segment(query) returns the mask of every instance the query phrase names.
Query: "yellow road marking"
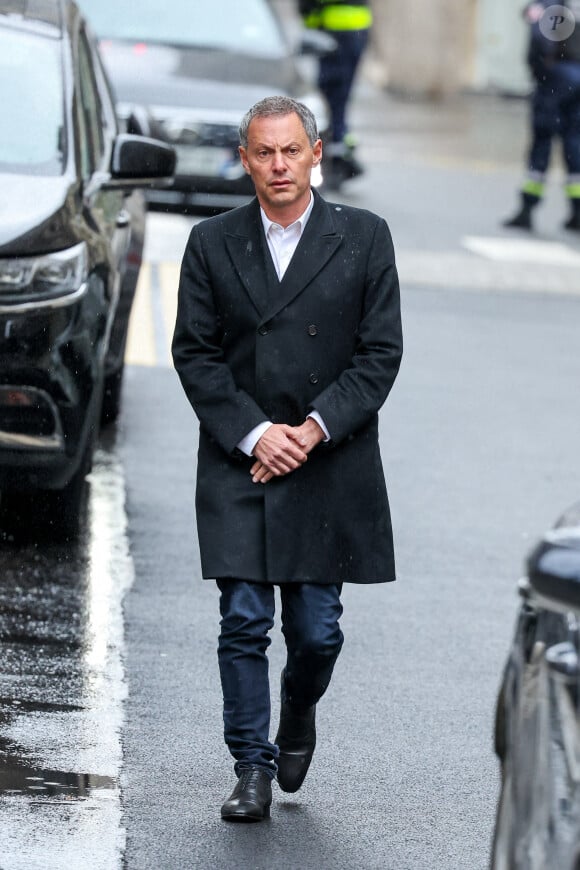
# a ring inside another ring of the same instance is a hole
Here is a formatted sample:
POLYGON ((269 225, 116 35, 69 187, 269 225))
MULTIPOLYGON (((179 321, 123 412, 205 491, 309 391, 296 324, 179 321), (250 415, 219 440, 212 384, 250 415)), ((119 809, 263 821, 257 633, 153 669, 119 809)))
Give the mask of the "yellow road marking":
POLYGON ((170 349, 177 308, 177 290, 180 264, 171 262, 155 264, 146 262, 142 265, 130 319, 125 360, 129 365, 172 367, 170 349))
POLYGON ((173 364, 170 351, 177 311, 177 293, 179 280, 180 264, 175 262, 166 262, 160 264, 159 271, 160 275, 161 305, 165 335, 167 336, 166 346, 167 350, 167 357, 166 364, 172 366, 173 364))
POLYGON ((128 364, 154 366, 156 362, 153 314, 151 304, 151 280, 150 267, 148 263, 144 263, 141 268, 130 319, 125 359, 128 364))

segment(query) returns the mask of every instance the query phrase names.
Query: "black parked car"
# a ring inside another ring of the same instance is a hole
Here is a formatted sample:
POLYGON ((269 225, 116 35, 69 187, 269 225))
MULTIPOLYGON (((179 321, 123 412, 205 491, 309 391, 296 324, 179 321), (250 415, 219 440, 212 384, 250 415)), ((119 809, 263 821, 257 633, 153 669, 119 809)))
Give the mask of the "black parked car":
POLYGON ((118 410, 127 324, 141 256, 144 210, 137 197, 128 195, 135 188, 172 175, 175 159, 173 149, 163 143, 118 132, 114 105, 96 47, 75 4, 66 0, 0 0, 0 84, 2 123, 0 146, 0 495, 4 518, 13 519, 24 502, 28 525, 43 511, 63 528, 74 526, 100 420, 114 418, 118 410))
POLYGON ((580 870, 580 503, 567 512, 531 553, 527 565, 527 576, 519 583, 522 602, 498 700, 496 727, 496 749, 501 762, 502 782, 491 862, 493 870, 580 870))
MULTIPOLYGON (((101 52, 116 94, 120 117, 126 118, 133 113, 134 104, 147 109, 152 127, 146 131, 176 146, 177 166, 173 186, 148 193, 149 201, 178 206, 229 207, 246 201, 255 192, 251 181, 245 173, 238 156, 238 126, 245 111, 258 100, 269 95, 285 94, 305 102, 314 112, 321 132, 328 127, 328 113, 322 96, 302 73, 272 5, 266 0, 173 0, 162 7, 157 0, 142 0, 137 6, 129 0, 79 0, 100 39, 101 52)), ((304 54, 320 54, 336 48, 330 35, 308 30, 303 35, 298 51, 304 54)), ((140 115, 146 125, 147 115, 140 115)))

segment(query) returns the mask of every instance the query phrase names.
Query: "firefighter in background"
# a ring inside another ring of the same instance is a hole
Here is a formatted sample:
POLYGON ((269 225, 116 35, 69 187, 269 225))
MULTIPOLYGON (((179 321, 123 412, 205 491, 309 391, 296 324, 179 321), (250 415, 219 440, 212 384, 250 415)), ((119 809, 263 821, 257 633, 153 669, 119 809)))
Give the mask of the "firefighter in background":
POLYGON ((368 0, 299 0, 299 10, 306 27, 323 30, 332 36, 337 46, 335 51, 320 58, 318 84, 328 103, 331 119, 331 139, 324 145, 325 169, 325 179, 328 186, 338 188, 343 181, 361 174, 364 170, 355 156, 355 140, 348 128, 346 118, 347 108, 357 68, 368 42, 372 19, 372 14, 368 0))
POLYGON ((508 227, 532 230, 532 210, 542 201, 553 141, 558 136, 562 142, 564 159, 568 173, 566 192, 570 205, 570 215, 564 226, 569 230, 580 231, 580 0, 558 0, 558 6, 563 6, 571 13, 565 21, 563 15, 554 15, 554 0, 528 3, 523 13, 531 31, 528 55, 528 62, 536 83, 532 98, 532 139, 528 161, 528 174, 521 191, 521 207, 515 215, 503 224, 508 227))

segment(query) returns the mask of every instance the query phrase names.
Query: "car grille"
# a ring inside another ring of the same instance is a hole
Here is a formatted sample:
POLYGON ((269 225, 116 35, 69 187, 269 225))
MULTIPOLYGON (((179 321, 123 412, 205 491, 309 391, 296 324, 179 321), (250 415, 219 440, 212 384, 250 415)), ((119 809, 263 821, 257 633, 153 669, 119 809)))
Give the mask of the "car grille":
POLYGON ((238 130, 233 125, 221 124, 198 123, 184 121, 171 124, 166 122, 165 129, 172 144, 211 146, 236 150, 239 143, 238 130))
POLYGON ((34 449, 62 449, 64 443, 58 413, 52 399, 43 391, 32 387, 4 386, 0 388, 0 446, 34 449))

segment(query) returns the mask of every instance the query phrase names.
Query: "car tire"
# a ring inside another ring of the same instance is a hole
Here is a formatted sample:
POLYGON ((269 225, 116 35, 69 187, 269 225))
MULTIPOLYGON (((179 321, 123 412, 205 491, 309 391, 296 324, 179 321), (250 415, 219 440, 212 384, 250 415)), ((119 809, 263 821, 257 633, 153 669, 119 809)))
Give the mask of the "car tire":
POLYGON ((39 506, 44 515, 41 519, 41 524, 44 519, 46 529, 51 530, 52 535, 59 540, 67 540, 76 538, 84 525, 86 517, 88 500, 88 488, 86 479, 92 468, 93 448, 92 442, 87 448, 79 467, 67 485, 59 490, 46 490, 39 493, 39 506))
POLYGON ((495 711, 494 732, 494 747, 495 753, 503 767, 507 754, 507 736, 506 731, 507 727, 506 704, 506 679, 504 675, 497 699, 495 711))
POLYGON ((3 491, 0 502, 0 527, 3 536, 20 542, 34 541, 68 542, 77 539, 86 521, 88 498, 88 488, 86 479, 92 468, 95 437, 90 435, 79 466, 67 484, 61 489, 18 490, 10 489, 3 491))
POLYGON ((517 866, 514 862, 514 851, 513 847, 514 841, 513 833, 514 819, 512 799, 512 781, 511 772, 506 765, 502 770, 502 776, 501 789, 496 812, 496 818, 493 835, 491 851, 490 870, 513 870, 517 866))
POLYGON ((89 469, 85 458, 82 464, 66 486, 59 490, 46 490, 24 491, 10 490, 2 493, 0 524, 4 535, 19 541, 37 540, 62 542, 76 539, 84 525, 88 496, 88 489, 86 479, 89 469))
POLYGON ((101 426, 106 426, 116 421, 119 415, 121 407, 121 401, 124 366, 123 361, 119 368, 107 375, 105 379, 103 398, 101 413, 101 426))

